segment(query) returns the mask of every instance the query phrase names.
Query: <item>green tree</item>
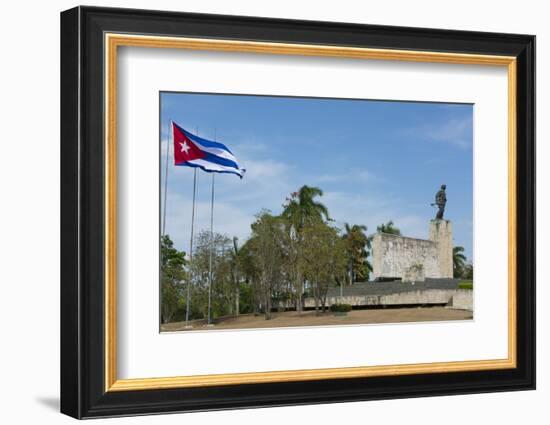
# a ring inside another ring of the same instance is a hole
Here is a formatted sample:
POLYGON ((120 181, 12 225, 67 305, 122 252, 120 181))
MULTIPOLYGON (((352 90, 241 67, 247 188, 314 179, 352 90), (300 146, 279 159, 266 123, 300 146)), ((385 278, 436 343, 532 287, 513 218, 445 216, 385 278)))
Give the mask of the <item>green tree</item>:
POLYGON ((377 232, 379 233, 383 233, 397 235, 401 235, 401 232, 399 228, 395 227, 394 222, 391 220, 386 223, 378 226, 377 227, 377 232))
POLYGON ((473 280, 474 268, 473 264, 469 263, 468 263, 464 265, 463 272, 461 277, 464 279, 469 280, 473 280))
POLYGON ((174 246, 173 242, 168 235, 161 236, 161 301, 162 299, 161 318, 162 322, 165 323, 172 321, 178 309, 182 306, 183 299, 182 288, 182 283, 186 278, 185 266, 188 264, 183 251, 178 251, 174 246))
POLYGON ((196 312, 198 317, 208 317, 208 299, 209 285, 212 285, 211 290, 211 308, 212 318, 216 318, 231 313, 233 294, 233 282, 231 272, 231 252, 232 248, 231 239, 224 235, 217 233, 212 234, 208 231, 202 230, 197 235, 195 239, 192 267, 194 276, 193 293, 191 300, 193 304, 191 311, 196 312), (212 282, 210 282, 210 256, 212 256, 212 282))
POLYGON ((253 287, 251 284, 244 282, 240 283, 239 298, 239 308, 241 314, 254 313, 256 310, 256 298, 253 287))
POLYGON ((250 239, 250 246, 258 276, 256 289, 260 299, 261 304, 266 320, 272 319, 272 303, 273 295, 281 281, 282 273, 282 264, 283 258, 282 243, 284 228, 284 223, 280 217, 274 216, 266 209, 256 216, 256 221, 251 225, 252 231, 252 236, 250 239))
POLYGON ((259 272, 257 262, 254 257, 255 253, 253 239, 249 238, 239 249, 239 264, 243 282, 240 287, 240 293, 239 308, 241 312, 252 312, 256 314, 260 311, 261 300, 259 287, 258 283, 259 279, 259 272))
POLYGON ((303 303, 302 298, 304 290, 304 273, 300 266, 302 235, 303 228, 308 224, 331 220, 326 206, 316 199, 322 196, 323 192, 320 188, 304 185, 296 192, 291 193, 283 207, 282 217, 285 221, 285 225, 288 237, 287 242, 287 256, 289 277, 293 284, 294 288, 296 311, 301 312, 303 308, 303 303))
POLYGON ((457 278, 462 277, 466 260, 466 256, 464 254, 464 248, 461 246, 454 246, 453 249, 453 277, 457 278))
POLYGON ((369 275, 372 270, 372 266, 368 260, 370 253, 372 237, 367 236, 366 232, 368 228, 364 225, 351 225, 345 222, 344 227, 344 233, 342 237, 345 242, 348 265, 348 277, 350 285, 358 281, 368 280, 369 275))
POLYGON ((332 227, 321 221, 315 223, 309 224, 303 228, 303 254, 302 259, 305 276, 315 301, 315 309, 318 314, 320 309, 324 313, 326 306, 326 299, 328 288, 335 283, 346 274, 347 264, 346 245, 344 240, 339 234, 338 229, 332 227))

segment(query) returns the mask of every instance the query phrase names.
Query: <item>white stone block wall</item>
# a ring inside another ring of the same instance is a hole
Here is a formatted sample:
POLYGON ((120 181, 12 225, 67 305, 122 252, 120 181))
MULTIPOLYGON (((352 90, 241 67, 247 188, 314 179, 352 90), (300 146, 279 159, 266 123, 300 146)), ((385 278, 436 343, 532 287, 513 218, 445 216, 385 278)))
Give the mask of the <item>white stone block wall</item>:
POLYGON ((413 238, 382 233, 375 234, 372 244, 373 258, 373 278, 405 278, 408 269, 421 265, 425 278, 453 278, 452 261, 452 225, 450 221, 442 220, 430 220, 429 240, 413 238))
POLYGON ((380 233, 377 233, 373 240, 373 278, 402 278, 406 270, 415 265, 422 264, 425 277, 434 278, 439 277, 439 264, 436 249, 436 244, 432 241, 380 233))

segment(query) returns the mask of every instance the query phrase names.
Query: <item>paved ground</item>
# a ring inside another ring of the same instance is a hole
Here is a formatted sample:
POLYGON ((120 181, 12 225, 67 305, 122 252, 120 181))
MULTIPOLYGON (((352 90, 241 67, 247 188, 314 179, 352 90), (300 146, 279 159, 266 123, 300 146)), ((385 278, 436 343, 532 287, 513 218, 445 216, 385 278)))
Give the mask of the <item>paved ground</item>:
POLYGON ((191 321, 192 328, 185 329, 185 322, 177 322, 162 325, 162 331, 209 330, 232 329, 263 328, 302 326, 339 325, 385 323, 413 322, 432 321, 463 320, 472 319, 472 312, 441 307, 427 307, 419 308, 412 308, 378 309, 353 310, 345 316, 336 316, 329 312, 317 316, 314 311, 307 311, 300 314, 293 312, 273 313, 272 320, 265 320, 264 316, 244 315, 220 319, 214 326, 206 327, 204 321, 191 321))

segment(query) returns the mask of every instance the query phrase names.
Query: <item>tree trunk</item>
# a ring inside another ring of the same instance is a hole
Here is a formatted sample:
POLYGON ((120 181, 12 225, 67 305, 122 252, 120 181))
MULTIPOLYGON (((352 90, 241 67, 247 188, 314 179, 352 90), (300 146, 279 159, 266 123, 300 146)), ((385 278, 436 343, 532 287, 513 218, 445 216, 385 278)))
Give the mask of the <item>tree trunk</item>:
POLYGON ((264 295, 265 303, 265 318, 266 320, 270 320, 272 318, 271 309, 271 297, 269 292, 268 292, 264 295))
POLYGON ((240 293, 238 285, 236 288, 235 295, 235 314, 238 315, 240 314, 240 308, 239 304, 240 298, 240 293))
POLYGON ((315 309, 316 315, 320 314, 319 313, 319 299, 317 286, 315 283, 313 287, 314 289, 314 293, 315 309))
POLYGON ((255 316, 259 314, 260 314, 260 299, 261 295, 259 291, 261 289, 256 286, 254 290, 254 298, 253 296, 254 302, 254 314, 255 316))
POLYGON ((297 312, 301 314, 303 310, 302 293, 303 295, 303 282, 302 278, 300 274, 298 274, 297 281, 297 285, 296 304, 296 308, 297 312))

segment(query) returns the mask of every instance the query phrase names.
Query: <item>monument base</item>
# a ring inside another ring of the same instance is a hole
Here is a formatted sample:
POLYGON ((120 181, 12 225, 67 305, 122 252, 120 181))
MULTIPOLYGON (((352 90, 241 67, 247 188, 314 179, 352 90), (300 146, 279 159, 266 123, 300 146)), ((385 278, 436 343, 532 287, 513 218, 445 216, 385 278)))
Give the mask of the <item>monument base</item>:
POLYGON ((453 278, 453 249, 452 226, 451 220, 435 219, 430 221, 430 232, 429 239, 436 243, 437 256, 440 275, 437 277, 444 278, 453 278))

